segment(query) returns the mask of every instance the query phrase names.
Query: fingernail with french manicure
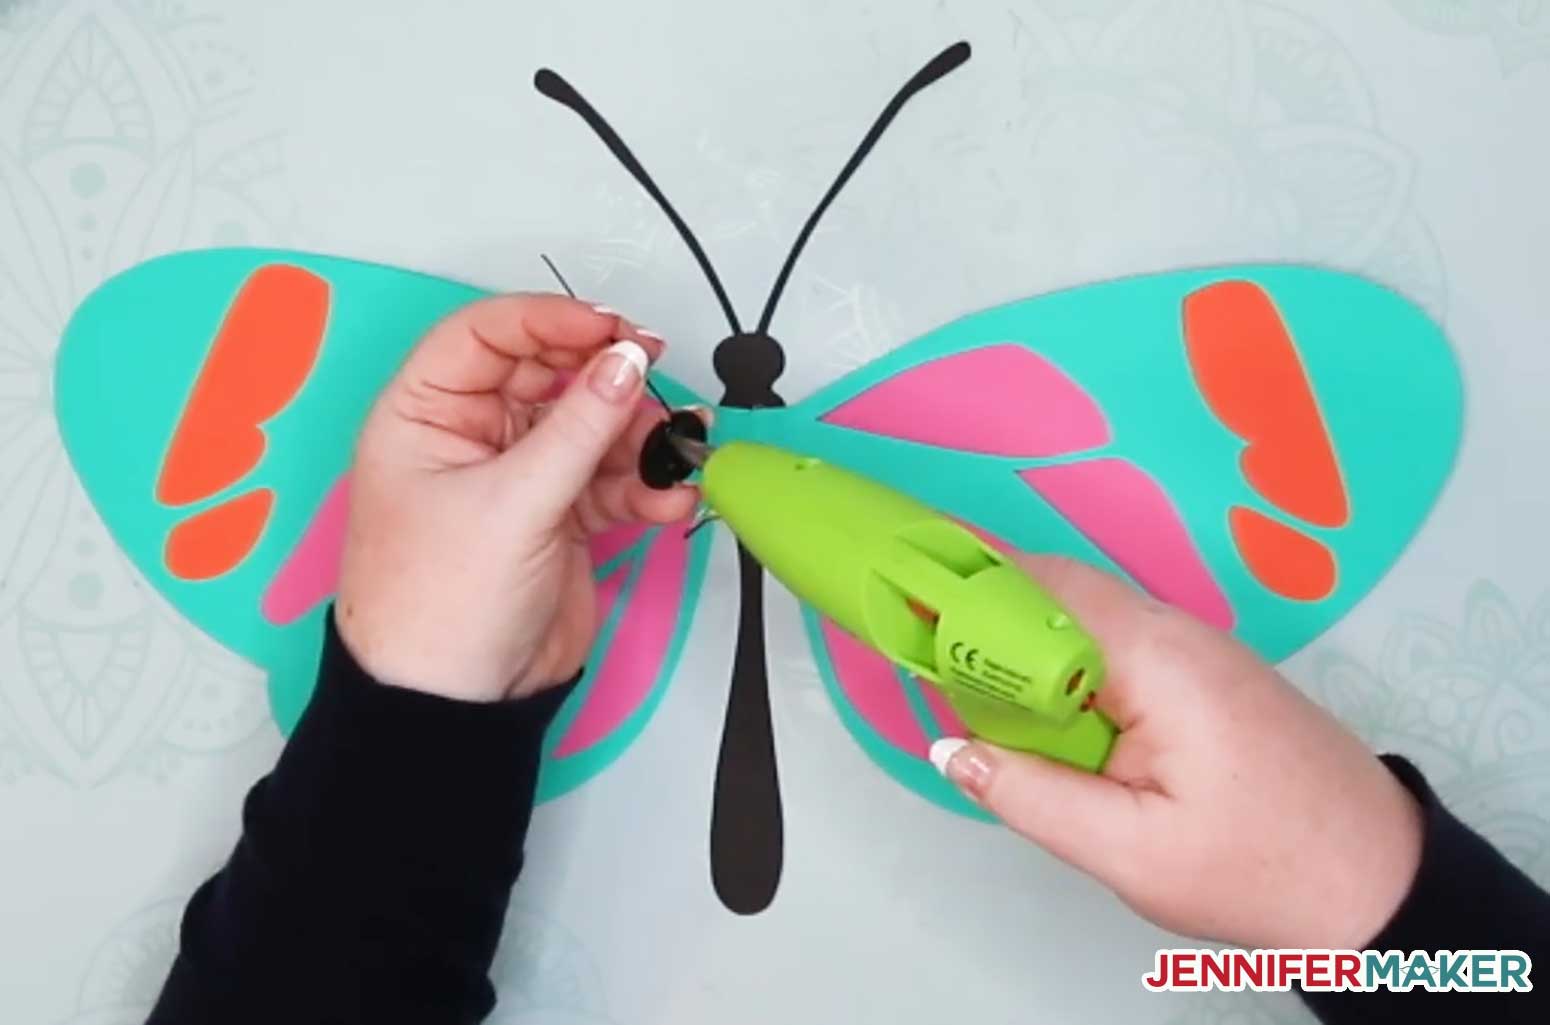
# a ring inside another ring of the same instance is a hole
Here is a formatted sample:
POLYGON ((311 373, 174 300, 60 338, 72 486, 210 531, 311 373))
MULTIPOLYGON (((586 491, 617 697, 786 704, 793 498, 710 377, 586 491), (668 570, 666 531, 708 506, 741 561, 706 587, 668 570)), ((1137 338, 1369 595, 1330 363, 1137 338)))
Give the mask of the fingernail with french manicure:
POLYGON ((617 342, 606 350, 591 371, 588 382, 595 394, 609 402, 620 402, 632 396, 646 373, 649 363, 647 352, 636 342, 626 340, 617 342))
POLYGON ((605 316, 617 316, 617 311, 608 306, 600 304, 594 304, 592 307, 597 314, 605 316))
POLYGON ((983 750, 964 739, 948 737, 939 739, 933 743, 929 751, 929 758, 932 764, 940 773, 975 799, 981 798, 988 788, 993 770, 992 764, 983 750))
POLYGON ((659 342, 665 342, 664 337, 657 332, 643 327, 636 327, 636 333, 641 336, 659 342))

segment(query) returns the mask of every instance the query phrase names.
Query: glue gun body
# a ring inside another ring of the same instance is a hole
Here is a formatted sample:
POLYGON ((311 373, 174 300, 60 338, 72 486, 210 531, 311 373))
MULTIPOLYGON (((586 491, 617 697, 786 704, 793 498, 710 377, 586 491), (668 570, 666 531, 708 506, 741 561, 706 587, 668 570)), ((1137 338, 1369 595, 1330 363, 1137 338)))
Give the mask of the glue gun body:
POLYGON ((998 745, 1038 753, 1089 771, 1102 769, 1116 732, 1110 721, 1089 706, 1105 675, 1102 655, 1094 641, 1034 580, 969 529, 905 495, 838 466, 770 446, 735 441, 716 449, 703 466, 705 502, 774 577, 838 626, 907 671, 937 687, 971 733, 998 745))

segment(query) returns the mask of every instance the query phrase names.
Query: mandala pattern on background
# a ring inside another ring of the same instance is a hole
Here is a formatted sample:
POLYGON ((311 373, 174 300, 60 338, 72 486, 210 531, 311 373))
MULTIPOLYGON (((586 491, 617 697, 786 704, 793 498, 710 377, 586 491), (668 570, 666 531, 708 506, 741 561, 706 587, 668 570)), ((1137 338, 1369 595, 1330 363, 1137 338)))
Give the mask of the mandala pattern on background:
POLYGON ((226 749, 255 734, 266 720, 258 673, 211 644, 146 589, 108 538, 73 478, 60 445, 52 409, 52 362, 60 333, 76 302, 107 276, 157 254, 204 245, 278 241, 286 213, 278 141, 250 130, 242 113, 254 70, 220 38, 220 23, 175 0, 96 3, 16 5, 0 16, 0 781, 42 772, 75 786, 95 786, 131 771, 165 776, 190 757, 226 749))
POLYGON ((1404 754, 1419 766, 1450 809, 1486 837, 1542 885, 1550 885, 1550 592, 1528 609, 1518 609, 1495 584, 1481 580, 1469 592, 1458 624, 1413 615, 1401 619, 1388 635, 1379 666, 1369 666, 1340 652, 1319 653, 1310 692, 1377 749, 1404 754))
POLYGON ((1394 8, 1417 27, 1436 33, 1471 38, 1485 37, 1490 41, 1504 74, 1513 74, 1529 63, 1550 59, 1550 4, 1540 0, 1389 0, 1394 8))
POLYGON ((163 900, 145 908, 114 927, 98 945, 89 960, 79 988, 76 1011, 62 1025, 137 1025, 145 1021, 155 1002, 178 948, 178 933, 184 900, 163 900))
MULTIPOLYGON (((965 125, 959 138, 944 143, 964 170, 964 186, 951 197, 952 213, 997 240, 1020 277, 1073 285, 1132 273, 1255 260, 1297 261, 1353 271, 1391 285, 1443 319, 1447 311, 1447 284, 1439 251, 1416 209, 1413 154, 1382 129, 1365 76, 1333 32, 1291 7, 1249 0, 1118 0, 1094 9, 1072 3, 1020 5, 1006 15, 1008 31, 996 59, 1020 64, 1020 98, 998 141, 987 137, 984 124, 965 125)), ((981 94, 965 102, 975 108, 1007 107, 1003 76, 967 85, 981 94)), ((921 192, 898 203, 902 210, 940 208, 944 200, 921 192)), ((951 276, 954 268, 932 265, 932 273, 951 276)))

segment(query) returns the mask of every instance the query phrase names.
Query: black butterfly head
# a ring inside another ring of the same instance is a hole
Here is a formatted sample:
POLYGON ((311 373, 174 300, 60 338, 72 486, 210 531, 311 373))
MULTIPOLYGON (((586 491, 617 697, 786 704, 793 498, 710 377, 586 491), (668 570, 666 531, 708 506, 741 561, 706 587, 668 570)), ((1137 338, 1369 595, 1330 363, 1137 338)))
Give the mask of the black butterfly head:
POLYGON ((714 370, 726 389, 721 404, 733 407, 749 409, 784 406, 784 400, 774 392, 774 386, 785 367, 786 362, 783 350, 779 343, 766 331, 736 333, 722 340, 716 347, 713 354, 714 370))

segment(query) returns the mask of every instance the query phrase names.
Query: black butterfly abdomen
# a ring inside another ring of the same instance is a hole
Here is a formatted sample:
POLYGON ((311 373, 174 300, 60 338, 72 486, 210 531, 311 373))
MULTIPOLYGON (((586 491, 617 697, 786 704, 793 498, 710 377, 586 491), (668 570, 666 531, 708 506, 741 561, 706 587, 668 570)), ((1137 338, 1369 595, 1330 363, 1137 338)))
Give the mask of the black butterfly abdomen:
MULTIPOLYGON (((714 786, 710 844, 712 883, 724 906, 736 913, 749 916, 765 910, 775 897, 783 867, 783 812, 771 718, 763 617, 763 569, 747 550, 739 544, 740 609, 732 675, 714 786)), ((713 358, 716 372, 726 388, 722 405, 746 409, 780 407, 786 404, 773 388, 786 363, 778 342, 764 333, 737 333, 717 344, 713 358)))

